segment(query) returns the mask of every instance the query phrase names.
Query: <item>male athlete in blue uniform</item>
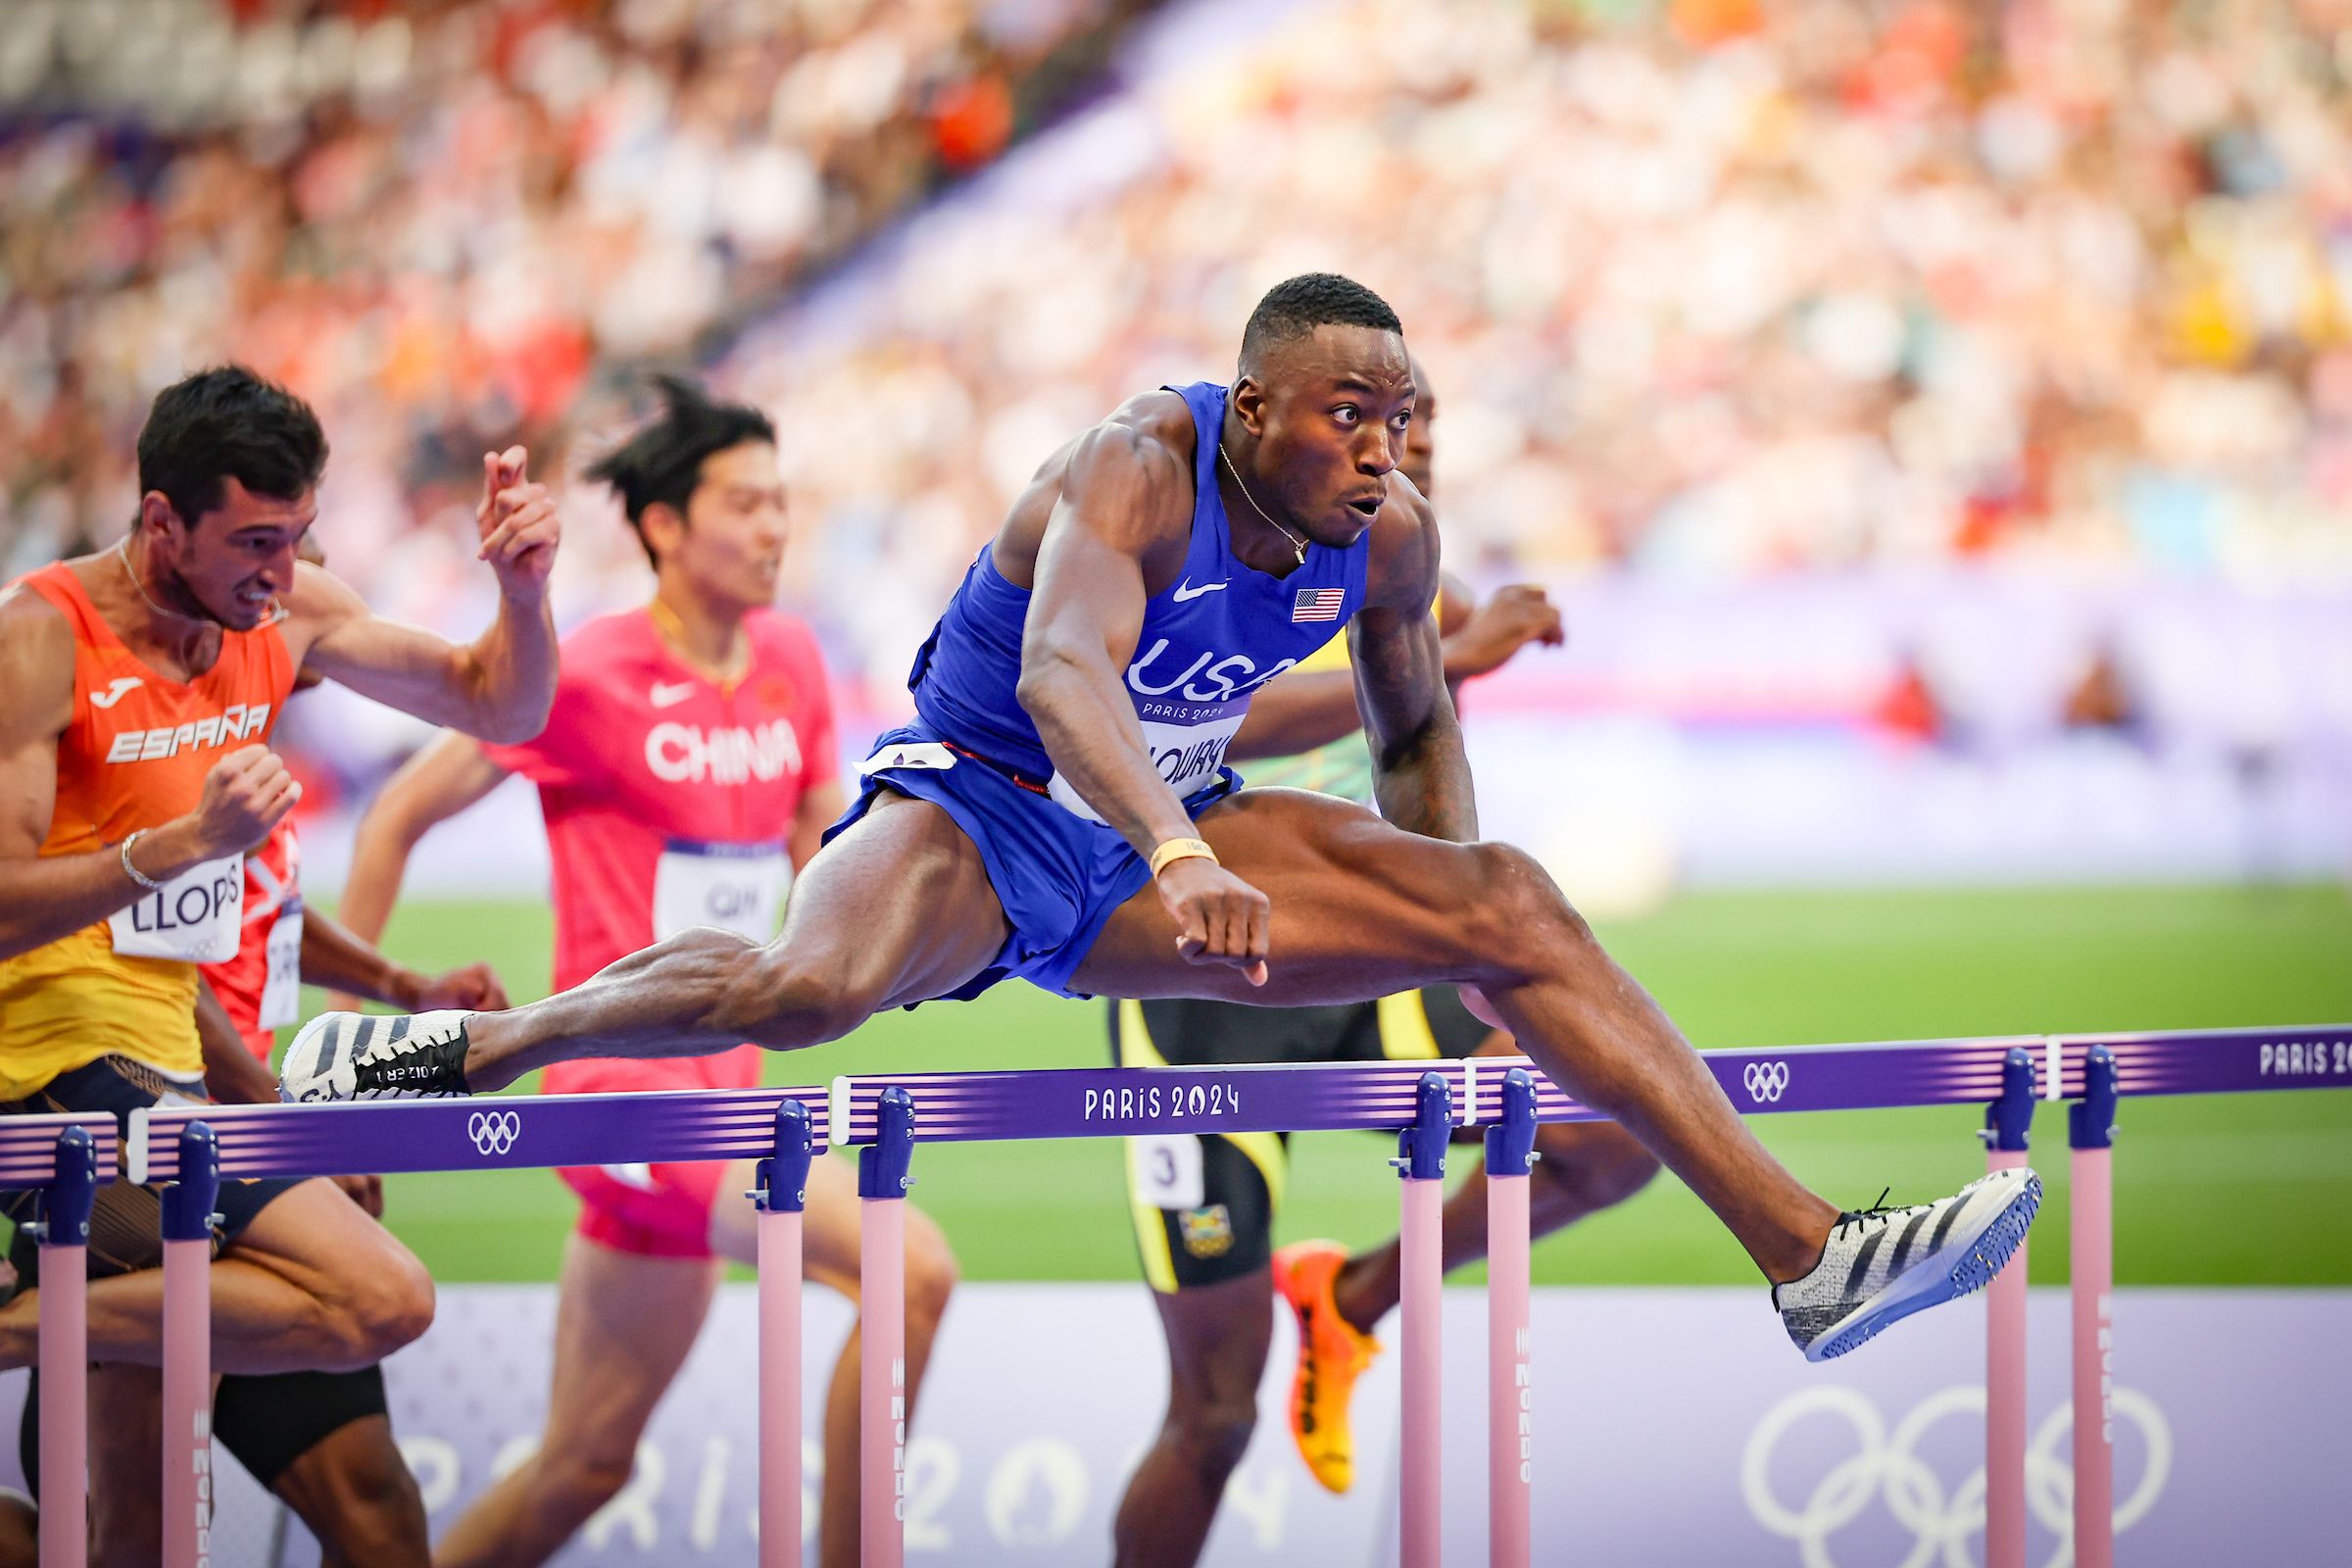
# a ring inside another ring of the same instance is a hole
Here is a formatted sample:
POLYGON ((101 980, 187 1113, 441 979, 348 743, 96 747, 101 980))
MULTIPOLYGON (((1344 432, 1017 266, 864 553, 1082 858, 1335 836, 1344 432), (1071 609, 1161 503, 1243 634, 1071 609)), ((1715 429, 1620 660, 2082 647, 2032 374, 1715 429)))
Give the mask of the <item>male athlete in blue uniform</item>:
POLYGON ((765 945, 714 928, 688 930, 543 1002, 509 1012, 320 1017, 288 1049, 281 1094, 302 1101, 454 1095, 499 1088, 547 1063, 582 1056, 700 1055, 745 1040, 785 1051, 838 1038, 883 1007, 975 994, 1011 975, 1057 993, 1223 999, 1275 1006, 1350 1003, 1439 983, 1459 986, 1565 1090, 1623 1124, 1710 1205, 1765 1273, 1790 1338, 1814 1360, 1845 1352, 1895 1319, 1983 1285, 2019 1245, 2040 1198, 2032 1172, 2001 1172, 1933 1205, 1846 1214, 1805 1189, 1759 1145, 1691 1048, 1524 852, 1478 840, 1471 783, 1430 610, 1440 587, 1438 533, 1428 502, 1397 470, 1416 397, 1399 321, 1369 289, 1327 273, 1278 284, 1251 313, 1232 388, 1209 383, 1141 395, 1049 459, 976 561, 913 665, 916 722, 884 737, 864 767, 865 789, 796 885, 780 937, 765 945), (1243 791, 1222 759, 1254 689, 1304 658, 1347 625, 1380 811, 1300 791, 1243 791))

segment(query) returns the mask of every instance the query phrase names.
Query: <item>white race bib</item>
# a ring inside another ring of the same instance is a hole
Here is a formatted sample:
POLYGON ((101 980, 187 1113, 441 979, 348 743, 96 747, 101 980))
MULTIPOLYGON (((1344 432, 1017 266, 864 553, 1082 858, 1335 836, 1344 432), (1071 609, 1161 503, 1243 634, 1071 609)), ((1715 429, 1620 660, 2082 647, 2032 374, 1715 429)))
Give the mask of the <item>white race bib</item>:
POLYGON ((655 939, 660 942, 696 927, 717 927, 763 944, 775 936, 791 879, 790 860, 781 843, 709 843, 671 839, 658 861, 653 917, 655 939))
POLYGON ((304 922, 303 906, 298 897, 281 906, 273 920, 265 943, 266 976, 256 1020, 261 1029, 273 1029, 296 1022, 300 1012, 300 961, 304 922))
POLYGON ((1168 1210, 1199 1208, 1204 1203, 1203 1151, 1200 1136, 1186 1134, 1130 1137, 1127 1142, 1133 1191, 1139 1203, 1168 1210))
POLYGON ((234 956, 239 948, 244 887, 243 855, 235 854, 195 866, 159 890, 148 892, 109 919, 114 952, 126 956, 202 963, 223 962, 234 956))
MULTIPOLYGON (((1244 708, 1223 716, 1199 723, 1189 724, 1142 719, 1142 729, 1154 768, 1180 799, 1188 798, 1218 778, 1232 739, 1247 715, 1244 708)), ((1097 823, 1104 820, 1058 771, 1048 783, 1051 797, 1079 817, 1097 823)))

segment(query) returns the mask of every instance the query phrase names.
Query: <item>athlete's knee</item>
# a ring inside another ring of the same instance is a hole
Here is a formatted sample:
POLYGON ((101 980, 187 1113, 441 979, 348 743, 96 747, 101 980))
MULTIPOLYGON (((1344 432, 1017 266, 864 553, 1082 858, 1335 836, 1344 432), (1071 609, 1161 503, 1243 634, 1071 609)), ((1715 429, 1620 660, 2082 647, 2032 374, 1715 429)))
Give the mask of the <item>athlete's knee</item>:
POLYGON ((1465 882, 1480 953, 1523 972, 1534 972, 1597 945, 1590 926, 1576 910, 1549 875, 1533 857, 1511 845, 1487 842, 1464 847, 1470 863, 1465 882))
POLYGON ((623 1491, 634 1471, 634 1443, 625 1446, 601 1437, 588 1441, 542 1447, 532 1462, 537 1466, 539 1490, 545 1504, 567 1519, 584 1520, 623 1491))
POLYGON ((1592 1124, 1561 1148, 1544 1148, 1544 1140, 1538 1140, 1544 1157, 1535 1167, 1540 1180, 1549 1187, 1555 1200, 1571 1207, 1579 1214, 1596 1211, 1630 1200, 1651 1181, 1661 1168, 1658 1159, 1623 1130, 1609 1124, 1592 1124))
POLYGON ((1170 1411, 1165 1433, 1190 1466, 1202 1478, 1219 1485, 1239 1466, 1252 1439, 1257 1419, 1255 1400, 1248 1398, 1212 1399, 1170 1411))
POLYGON ((435 1307, 435 1286, 421 1263, 405 1248, 395 1244, 369 1262, 371 1266, 342 1282, 335 1326, 342 1340, 337 1364, 323 1370, 354 1370, 374 1364, 421 1337, 431 1324, 435 1307))

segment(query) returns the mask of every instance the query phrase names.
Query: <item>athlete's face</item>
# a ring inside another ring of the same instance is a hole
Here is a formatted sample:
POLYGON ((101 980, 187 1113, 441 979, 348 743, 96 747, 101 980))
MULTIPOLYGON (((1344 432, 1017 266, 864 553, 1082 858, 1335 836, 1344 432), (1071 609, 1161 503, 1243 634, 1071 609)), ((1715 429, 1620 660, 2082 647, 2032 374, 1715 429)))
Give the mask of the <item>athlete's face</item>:
POLYGON ((1404 448, 1399 469, 1425 498, 1433 495, 1434 464, 1434 428, 1438 413, 1438 398, 1421 363, 1415 356, 1408 361, 1416 394, 1411 421, 1407 428, 1404 448))
POLYGON ((209 618, 232 630, 254 630, 272 614, 276 599, 292 587, 298 551, 317 515, 316 493, 307 489, 291 499, 254 493, 233 476, 225 479, 221 503, 190 523, 157 491, 142 497, 141 526, 146 535, 147 590, 169 609, 209 618))
POLYGON ((1415 386, 1402 339, 1395 332, 1328 323, 1269 350, 1236 390, 1236 413, 1258 438, 1249 490, 1288 524, 1321 545, 1346 549, 1371 525, 1388 494, 1388 478, 1403 459, 1415 405, 1415 386))
POLYGON ((763 441, 748 441, 706 458, 682 526, 656 527, 654 512, 648 511, 649 536, 665 568, 681 571, 694 591, 708 602, 749 609, 772 604, 778 588, 781 562, 788 536, 787 500, 775 447, 763 441))

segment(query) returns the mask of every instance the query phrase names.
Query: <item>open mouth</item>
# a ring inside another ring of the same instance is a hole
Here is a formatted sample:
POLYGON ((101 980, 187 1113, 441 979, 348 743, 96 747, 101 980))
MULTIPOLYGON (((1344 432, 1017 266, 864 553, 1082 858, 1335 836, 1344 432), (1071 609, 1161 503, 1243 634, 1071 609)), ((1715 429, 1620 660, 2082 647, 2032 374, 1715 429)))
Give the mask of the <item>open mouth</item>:
POLYGON ((1368 520, 1377 516, 1382 505, 1382 498, 1371 497, 1352 500, 1347 503, 1348 507, 1368 520))

